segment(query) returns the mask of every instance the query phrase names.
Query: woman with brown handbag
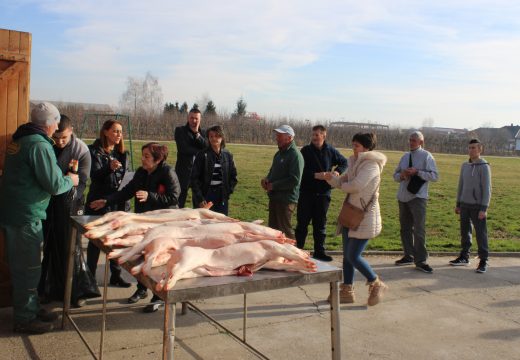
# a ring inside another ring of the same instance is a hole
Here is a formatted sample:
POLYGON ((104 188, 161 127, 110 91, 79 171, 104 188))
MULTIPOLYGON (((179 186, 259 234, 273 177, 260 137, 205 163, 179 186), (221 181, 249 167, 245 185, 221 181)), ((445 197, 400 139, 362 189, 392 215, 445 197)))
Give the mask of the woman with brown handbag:
POLYGON ((343 244, 343 283, 340 287, 340 303, 351 303, 355 301, 353 285, 354 275, 355 268, 366 277, 369 290, 368 305, 372 306, 378 304, 388 287, 375 273, 366 260, 362 257, 362 253, 371 238, 376 237, 381 232, 382 224, 378 200, 381 175, 382 170, 387 160, 386 156, 380 152, 372 151, 376 144, 376 135, 372 133, 358 133, 353 136, 352 142, 353 154, 348 160, 349 166, 346 173, 337 176, 332 173, 325 173, 323 178, 333 186, 348 194, 338 221, 338 230, 342 232, 343 244), (340 217, 362 212, 363 214, 356 223, 340 217))

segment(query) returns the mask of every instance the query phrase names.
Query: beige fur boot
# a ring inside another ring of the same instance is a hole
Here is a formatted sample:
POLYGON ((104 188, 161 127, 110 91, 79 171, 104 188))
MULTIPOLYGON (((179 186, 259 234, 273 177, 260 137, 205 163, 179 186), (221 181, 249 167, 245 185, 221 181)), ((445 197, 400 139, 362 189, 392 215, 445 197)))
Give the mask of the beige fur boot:
POLYGON ((340 286, 340 290, 339 295, 341 304, 350 304, 355 302, 355 295, 353 285, 341 284, 340 286))
POLYGON ((368 300, 368 306, 373 306, 378 304, 382 299, 386 290, 388 289, 388 287, 378 276, 375 280, 371 282, 367 282, 369 295, 368 300))

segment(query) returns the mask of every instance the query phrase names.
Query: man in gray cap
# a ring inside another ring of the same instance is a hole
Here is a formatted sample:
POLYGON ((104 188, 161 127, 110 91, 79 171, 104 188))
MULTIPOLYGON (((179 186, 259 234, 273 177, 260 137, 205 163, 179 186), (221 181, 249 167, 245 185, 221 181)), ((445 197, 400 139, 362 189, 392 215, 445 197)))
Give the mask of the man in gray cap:
POLYGON ((267 191, 269 198, 269 220, 268 225, 283 232, 288 238, 295 239, 291 223, 291 218, 296 208, 299 195, 299 189, 304 167, 304 160, 302 154, 298 150, 294 141, 295 131, 288 125, 283 125, 273 130, 276 134, 276 140, 279 150, 274 156, 272 165, 267 176, 261 180, 261 185, 263 189, 267 191))
POLYGON ((0 188, 0 226, 5 232, 7 255, 13 288, 14 331, 18 332, 36 334, 44 333, 53 329, 53 321, 57 319, 57 314, 47 312, 40 307, 37 290, 41 269, 41 256, 40 245, 43 239, 41 220, 46 218, 46 210, 51 196, 63 193, 78 185, 78 175, 70 173, 64 176, 58 166, 51 137, 57 128, 60 120, 59 110, 50 103, 44 102, 35 106, 31 113, 31 122, 21 125, 13 135, 13 139, 7 148, 4 171, 0 188))

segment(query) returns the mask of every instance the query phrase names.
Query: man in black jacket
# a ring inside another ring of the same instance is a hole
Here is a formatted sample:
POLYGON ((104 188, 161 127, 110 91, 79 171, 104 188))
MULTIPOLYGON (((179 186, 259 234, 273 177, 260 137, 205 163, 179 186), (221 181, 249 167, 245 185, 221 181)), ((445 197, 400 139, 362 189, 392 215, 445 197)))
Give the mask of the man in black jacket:
POLYGON ((303 249, 308 231, 308 225, 312 219, 313 228, 314 248, 313 257, 323 261, 332 261, 331 257, 325 253, 324 245, 326 234, 326 217, 331 198, 331 186, 320 176, 325 172, 330 172, 335 165, 335 171, 339 174, 345 172, 347 165, 347 159, 336 149, 325 142, 326 136, 326 128, 321 125, 317 125, 312 128, 312 133, 311 144, 304 146, 301 150, 305 164, 300 188, 300 192, 297 210, 297 224, 295 232, 298 247, 303 249))
MULTIPOLYGON (((177 147, 177 161, 175 165, 175 171, 179 180, 181 188, 181 193, 179 197, 179 207, 184 208, 187 196, 187 192, 190 185, 190 177, 193 164, 196 154, 207 146, 206 138, 204 136, 204 131, 200 128, 201 116, 201 112, 197 109, 193 109, 189 111, 187 125, 176 127, 174 137, 177 147)), ((197 204, 192 204, 195 209, 197 204)))

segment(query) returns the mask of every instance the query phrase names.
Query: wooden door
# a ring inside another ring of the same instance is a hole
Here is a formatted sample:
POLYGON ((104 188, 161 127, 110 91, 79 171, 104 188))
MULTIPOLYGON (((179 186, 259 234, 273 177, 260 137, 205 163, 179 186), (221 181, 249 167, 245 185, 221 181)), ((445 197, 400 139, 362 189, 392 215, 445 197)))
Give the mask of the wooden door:
MULTIPOLYGON (((4 166, 5 154, 7 145, 11 140, 12 135, 19 125, 27 122, 29 118, 29 95, 30 73, 31 33, 0 29, 0 183, 4 166)), ((3 234, 0 230, 0 307, 10 306, 11 300, 11 287, 8 268, 6 258, 3 234)))

